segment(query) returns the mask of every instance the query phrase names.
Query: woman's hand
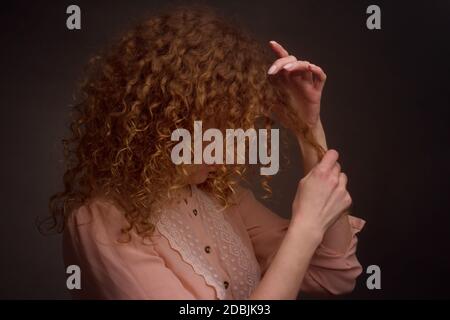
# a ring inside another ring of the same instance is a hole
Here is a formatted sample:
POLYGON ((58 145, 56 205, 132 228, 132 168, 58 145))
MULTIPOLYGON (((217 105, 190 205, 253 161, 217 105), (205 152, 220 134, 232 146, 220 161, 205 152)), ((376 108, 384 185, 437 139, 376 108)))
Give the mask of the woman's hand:
POLYGON ((310 266, 310 262, 319 245, 323 242, 325 233, 350 204, 351 200, 346 189, 346 180, 345 175, 341 173, 339 164, 337 163, 338 153, 331 149, 324 156, 321 162, 316 165, 310 173, 301 180, 293 204, 293 214, 289 228, 277 252, 259 284, 251 294, 250 299, 262 299, 266 300, 277 299, 295 299, 310 266))
MULTIPOLYGON (((327 77, 321 68, 307 61, 302 61, 291 55, 279 44, 271 40, 270 45, 272 49, 276 54, 278 58, 268 70, 268 74, 277 78, 285 89, 289 96, 290 103, 297 114, 304 123, 311 128, 315 127, 319 123, 320 117, 320 107, 322 92, 327 77)), ((294 130, 297 128, 291 128, 293 119, 286 119, 285 110, 279 110, 278 115, 283 124, 294 130)))
POLYGON ((341 172, 341 168, 337 161, 338 157, 338 153, 334 150, 328 150, 321 161, 299 182, 299 186, 292 207, 293 213, 291 224, 298 224, 305 228, 314 231, 322 237, 328 229, 344 212, 351 204, 351 198, 346 188, 347 178, 345 174, 341 172))

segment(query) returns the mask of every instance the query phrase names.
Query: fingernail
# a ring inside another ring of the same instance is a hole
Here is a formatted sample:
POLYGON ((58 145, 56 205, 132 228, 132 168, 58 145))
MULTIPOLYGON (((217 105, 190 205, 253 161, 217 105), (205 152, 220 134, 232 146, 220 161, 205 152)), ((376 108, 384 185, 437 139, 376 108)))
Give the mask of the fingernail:
POLYGON ((269 42, 272 44, 277 44, 277 42, 272 40, 272 41, 269 42))
POLYGON ((276 70, 276 66, 274 64, 273 67, 272 65, 268 71, 268 74, 274 74, 276 70))
POLYGON ((284 68, 284 69, 289 70, 291 67, 292 69, 293 64, 291 63, 289 63, 285 65, 284 68))

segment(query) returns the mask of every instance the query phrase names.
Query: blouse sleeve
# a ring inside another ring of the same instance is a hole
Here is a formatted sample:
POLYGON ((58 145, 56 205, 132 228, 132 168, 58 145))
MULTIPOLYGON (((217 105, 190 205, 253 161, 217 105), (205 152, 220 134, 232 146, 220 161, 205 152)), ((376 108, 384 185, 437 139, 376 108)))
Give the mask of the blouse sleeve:
POLYGON ((120 228, 127 225, 125 219, 118 209, 111 204, 100 202, 93 202, 80 208, 72 213, 67 224, 67 228, 64 235, 64 252, 66 264, 76 264, 80 266, 81 272, 81 290, 73 290, 76 298, 104 299, 194 299, 193 294, 186 289, 174 273, 166 267, 164 262, 151 244, 143 242, 132 237, 129 242, 123 242, 123 235, 120 228))
MULTIPOLYGON (((326 247, 322 244, 318 247, 312 258, 308 269, 301 286, 301 291, 311 293, 345 294, 353 291, 357 278, 362 271, 362 268, 356 256, 357 240, 356 233, 363 228, 365 221, 359 218, 352 216, 348 216, 352 231, 352 239, 345 253, 338 253, 326 247)), ((251 191, 247 189, 242 189, 243 194, 240 203, 239 210, 253 245, 256 257, 261 266, 262 274, 266 271, 279 248, 289 226, 289 220, 282 218, 257 201, 251 191)))

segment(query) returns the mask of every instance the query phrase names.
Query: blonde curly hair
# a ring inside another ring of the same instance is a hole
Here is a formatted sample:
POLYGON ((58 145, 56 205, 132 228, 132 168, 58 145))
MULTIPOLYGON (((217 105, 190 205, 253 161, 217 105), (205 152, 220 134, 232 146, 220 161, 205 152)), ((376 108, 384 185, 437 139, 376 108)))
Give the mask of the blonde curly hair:
MULTIPOLYGON (((86 80, 82 84, 71 127, 71 137, 63 140, 67 167, 64 177, 64 191, 55 194, 50 201, 50 228, 63 231, 67 215, 95 194, 100 193, 112 199, 122 207, 129 225, 123 231, 136 230, 140 235, 147 236, 152 234, 154 227, 149 218, 154 212, 154 206, 170 197, 171 191, 184 184, 183 176, 187 173, 182 166, 176 166, 172 163, 170 154, 175 142, 171 141, 171 133, 178 128, 192 128, 194 120, 212 120, 217 126, 231 128, 271 127, 273 123, 271 115, 275 107, 289 108, 280 89, 269 80, 267 73, 271 60, 266 51, 246 33, 230 24, 210 9, 181 7, 150 18, 137 26, 125 35, 104 53, 93 58, 88 65, 86 80)), ((247 169, 244 165, 222 165, 213 178, 208 179, 200 187, 212 193, 223 205, 227 205, 239 178, 245 176, 247 169)), ((264 188, 269 190, 267 181, 263 181, 264 188)))

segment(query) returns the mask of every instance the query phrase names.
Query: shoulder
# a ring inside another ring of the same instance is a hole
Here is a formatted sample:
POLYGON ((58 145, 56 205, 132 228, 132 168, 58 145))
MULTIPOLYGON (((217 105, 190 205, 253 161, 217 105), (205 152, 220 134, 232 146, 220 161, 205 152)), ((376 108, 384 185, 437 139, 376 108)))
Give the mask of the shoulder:
POLYGON ((250 201, 254 201, 255 197, 253 191, 250 189, 241 185, 238 185, 235 189, 232 198, 233 203, 239 206, 244 204, 250 201))
POLYGON ((103 197, 94 197, 87 200, 81 205, 73 210, 68 217, 66 224, 66 228, 67 232, 73 235, 75 234, 79 236, 100 238, 104 240, 111 240, 114 242, 124 236, 122 230, 129 225, 125 217, 124 211, 117 206, 113 201, 103 197))
POLYGON ((233 203, 236 209, 240 214, 248 217, 259 213, 264 207, 262 203, 258 199, 250 188, 245 186, 239 185, 235 190, 233 197, 233 203))
POLYGON ((84 224, 91 223, 108 223, 108 222, 124 220, 125 218, 124 213, 113 201, 103 197, 94 197, 88 199, 81 205, 72 210, 69 217, 74 221, 84 224))
POLYGON ((251 189, 241 186, 236 189, 235 195, 237 212, 241 215, 242 219, 247 223, 256 225, 260 225, 265 224, 275 228, 279 226, 280 228, 284 228, 287 223, 289 223, 289 220, 280 216, 272 211, 262 202, 257 198, 251 189))

